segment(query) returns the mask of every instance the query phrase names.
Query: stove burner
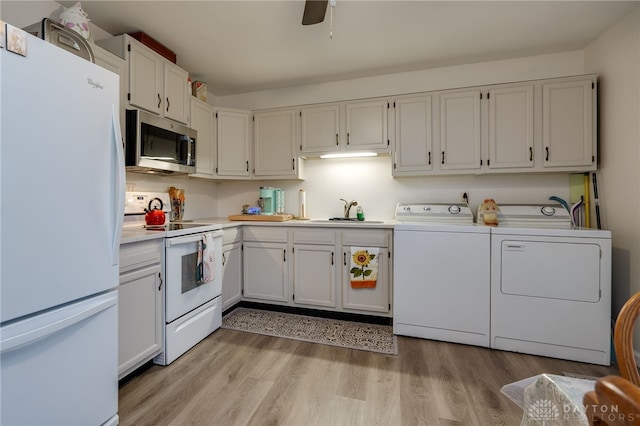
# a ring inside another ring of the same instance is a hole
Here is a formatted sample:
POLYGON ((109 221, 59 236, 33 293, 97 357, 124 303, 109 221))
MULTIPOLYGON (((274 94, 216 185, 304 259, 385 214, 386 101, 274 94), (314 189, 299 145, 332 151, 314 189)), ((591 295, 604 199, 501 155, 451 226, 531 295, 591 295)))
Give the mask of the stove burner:
POLYGON ((195 224, 175 223, 169 223, 162 226, 158 225, 147 225, 144 227, 148 230, 159 231, 171 231, 187 229, 198 228, 204 225, 195 224))

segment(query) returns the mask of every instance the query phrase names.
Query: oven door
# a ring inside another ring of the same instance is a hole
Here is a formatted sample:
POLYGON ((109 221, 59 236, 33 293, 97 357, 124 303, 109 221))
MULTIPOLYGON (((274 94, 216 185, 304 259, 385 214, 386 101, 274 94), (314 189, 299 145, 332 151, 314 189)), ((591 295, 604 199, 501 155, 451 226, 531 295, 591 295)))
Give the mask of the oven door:
POLYGON ((222 231, 210 231, 214 238, 214 257, 213 280, 201 284, 197 282, 196 276, 198 252, 198 242, 202 240, 203 233, 167 238, 165 245, 166 249, 165 256, 166 322, 169 323, 222 294, 222 231))

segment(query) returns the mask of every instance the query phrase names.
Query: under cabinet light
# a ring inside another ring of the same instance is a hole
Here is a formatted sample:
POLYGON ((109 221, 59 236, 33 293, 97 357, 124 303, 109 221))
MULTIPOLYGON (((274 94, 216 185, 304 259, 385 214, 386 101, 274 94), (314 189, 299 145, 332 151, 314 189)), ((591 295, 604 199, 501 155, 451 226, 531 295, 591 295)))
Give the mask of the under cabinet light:
POLYGON ((319 157, 324 159, 328 158, 343 158, 366 157, 373 157, 377 156, 377 153, 373 152, 350 152, 346 153, 340 153, 324 154, 319 157))

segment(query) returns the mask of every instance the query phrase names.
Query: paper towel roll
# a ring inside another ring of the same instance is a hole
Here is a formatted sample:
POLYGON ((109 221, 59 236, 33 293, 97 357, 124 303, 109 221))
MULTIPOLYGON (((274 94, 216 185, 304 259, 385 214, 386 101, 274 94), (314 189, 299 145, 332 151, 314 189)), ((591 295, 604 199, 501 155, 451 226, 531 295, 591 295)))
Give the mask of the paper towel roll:
POLYGON ((306 218, 307 211, 306 210, 307 205, 306 204, 306 191, 300 188, 299 193, 299 218, 306 218))

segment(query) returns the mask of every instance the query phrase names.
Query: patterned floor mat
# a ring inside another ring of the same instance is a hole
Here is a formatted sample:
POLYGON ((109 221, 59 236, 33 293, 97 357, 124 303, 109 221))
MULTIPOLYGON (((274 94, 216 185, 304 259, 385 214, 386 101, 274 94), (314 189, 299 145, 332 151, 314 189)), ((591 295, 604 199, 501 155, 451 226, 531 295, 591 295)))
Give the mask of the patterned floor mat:
POLYGON ((392 326, 371 324, 276 312, 239 307, 234 310, 223 318, 222 328, 286 338, 304 341, 388 354, 397 355, 397 340, 392 331, 392 326))

